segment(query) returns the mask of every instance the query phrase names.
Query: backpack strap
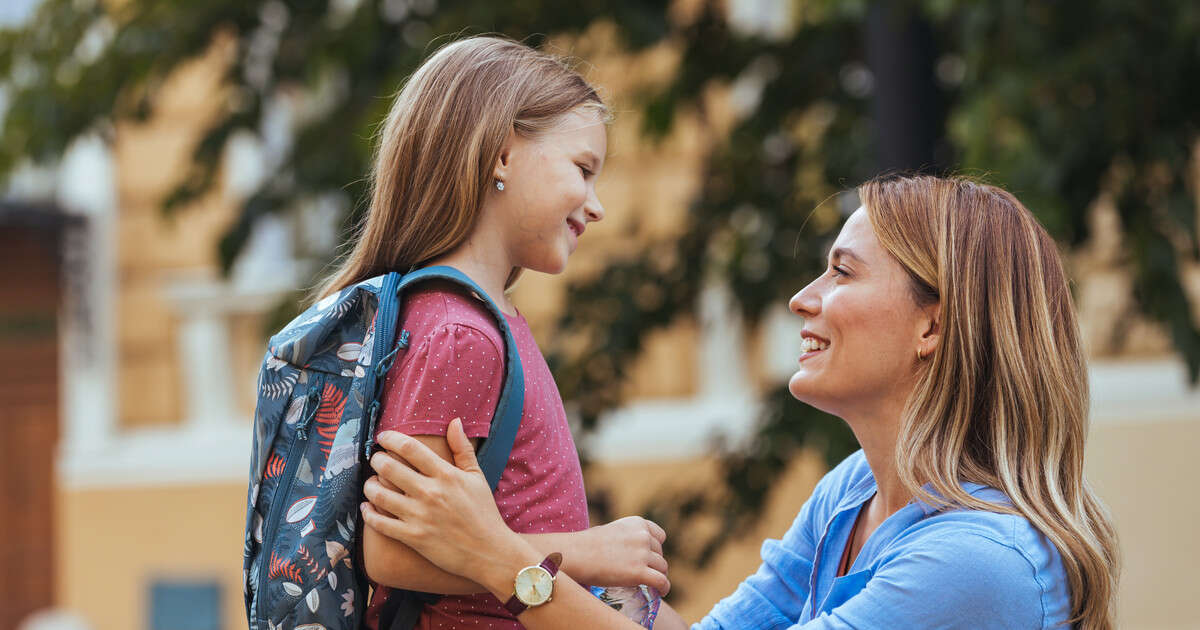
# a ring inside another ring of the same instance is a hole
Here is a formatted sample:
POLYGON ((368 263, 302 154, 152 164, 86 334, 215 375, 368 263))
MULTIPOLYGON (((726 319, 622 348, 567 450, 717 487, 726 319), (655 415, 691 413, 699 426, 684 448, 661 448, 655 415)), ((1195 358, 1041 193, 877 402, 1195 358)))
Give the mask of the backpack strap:
POLYGON ((460 271, 448 266, 434 266, 416 270, 406 274, 400 279, 396 288, 397 293, 402 292, 414 283, 429 280, 447 280, 468 288, 484 303, 497 322, 505 341, 505 376, 496 411, 490 426, 488 436, 477 453, 477 459, 493 493, 497 487, 511 452, 523 413, 525 388, 522 364, 509 326, 504 315, 483 289, 460 271))
MULTIPOLYGON (((434 266, 412 271, 403 275, 393 272, 386 276, 379 298, 380 307, 376 334, 386 343, 376 344, 382 350, 392 349, 399 312, 399 294, 414 283, 427 280, 446 280, 468 288, 484 303, 496 321, 505 341, 505 377, 495 413, 489 428, 489 434, 477 453, 477 459, 492 491, 496 490, 512 449, 523 413, 525 388, 522 364, 510 329, 503 313, 482 289, 461 271, 448 266, 434 266), (389 310, 385 313, 385 303, 389 310)), ((393 589, 381 608, 379 630, 408 630, 414 628, 425 605, 434 603, 440 599, 438 595, 400 589, 393 589)), ((375 429, 373 420, 369 427, 372 437, 375 429)))

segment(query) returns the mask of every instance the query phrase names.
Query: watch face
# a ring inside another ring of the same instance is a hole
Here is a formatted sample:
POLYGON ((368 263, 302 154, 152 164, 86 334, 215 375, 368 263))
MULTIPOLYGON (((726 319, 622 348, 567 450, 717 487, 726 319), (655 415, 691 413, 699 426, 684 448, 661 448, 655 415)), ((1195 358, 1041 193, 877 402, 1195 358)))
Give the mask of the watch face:
POLYGON ((517 575, 515 585, 515 594, 520 601, 529 606, 537 606, 549 601, 553 591, 553 578, 547 570, 540 566, 533 566, 522 569, 517 575))

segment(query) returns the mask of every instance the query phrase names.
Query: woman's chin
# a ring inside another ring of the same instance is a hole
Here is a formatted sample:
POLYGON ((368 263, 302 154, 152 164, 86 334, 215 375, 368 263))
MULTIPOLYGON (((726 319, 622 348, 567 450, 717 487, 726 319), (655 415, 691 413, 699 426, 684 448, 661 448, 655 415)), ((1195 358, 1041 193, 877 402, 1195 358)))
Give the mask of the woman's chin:
POLYGON ((813 376, 805 371, 801 370, 792 375, 788 383, 788 387, 789 391, 793 397, 800 401, 811 405, 814 392, 813 376))

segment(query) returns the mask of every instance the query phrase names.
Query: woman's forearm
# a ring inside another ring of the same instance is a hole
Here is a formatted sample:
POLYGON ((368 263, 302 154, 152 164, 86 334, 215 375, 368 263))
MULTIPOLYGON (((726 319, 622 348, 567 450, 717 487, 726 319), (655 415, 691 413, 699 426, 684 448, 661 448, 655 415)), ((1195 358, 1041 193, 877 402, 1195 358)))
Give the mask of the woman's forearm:
MULTIPOLYGON (((531 630, 580 630, 584 629, 609 630, 641 630, 641 626, 604 604, 572 579, 566 571, 562 569, 556 578, 552 599, 545 604, 528 608, 517 617, 522 625, 531 630)), ((545 557, 534 545, 518 536, 513 536, 500 548, 490 555, 486 564, 481 564, 473 574, 498 600, 505 601, 512 597, 516 575, 522 568, 540 563, 545 557)))

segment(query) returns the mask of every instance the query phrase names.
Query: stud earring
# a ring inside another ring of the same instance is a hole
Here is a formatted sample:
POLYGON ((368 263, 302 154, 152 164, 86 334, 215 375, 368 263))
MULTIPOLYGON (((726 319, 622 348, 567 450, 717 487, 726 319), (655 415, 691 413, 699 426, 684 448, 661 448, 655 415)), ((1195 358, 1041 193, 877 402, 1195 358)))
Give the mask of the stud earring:
POLYGON ((504 182, 500 180, 496 180, 495 183, 496 189, 499 191, 504 191, 505 187, 504 182))

